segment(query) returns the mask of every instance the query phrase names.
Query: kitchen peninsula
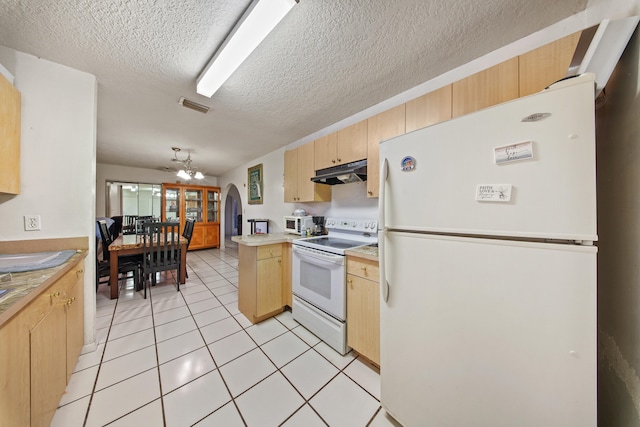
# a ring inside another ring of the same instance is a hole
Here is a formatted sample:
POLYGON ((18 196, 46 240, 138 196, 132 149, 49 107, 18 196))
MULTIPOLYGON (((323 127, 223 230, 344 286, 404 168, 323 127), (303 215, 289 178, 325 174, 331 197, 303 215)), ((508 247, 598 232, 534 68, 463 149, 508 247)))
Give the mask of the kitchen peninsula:
POLYGON ((257 323, 282 312, 286 306, 291 306, 291 242, 301 236, 282 233, 233 236, 232 241, 238 243, 239 272, 238 285, 238 309, 253 323, 257 323))

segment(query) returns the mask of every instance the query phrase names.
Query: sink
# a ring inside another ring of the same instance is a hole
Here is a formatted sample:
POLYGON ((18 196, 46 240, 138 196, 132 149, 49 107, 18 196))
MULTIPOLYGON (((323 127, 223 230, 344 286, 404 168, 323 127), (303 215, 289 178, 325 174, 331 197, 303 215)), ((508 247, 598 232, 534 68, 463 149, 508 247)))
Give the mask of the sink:
POLYGON ((25 254, 0 254, 0 268, 19 267, 33 266, 36 267, 54 259, 62 253, 58 251, 56 252, 41 252, 25 254))

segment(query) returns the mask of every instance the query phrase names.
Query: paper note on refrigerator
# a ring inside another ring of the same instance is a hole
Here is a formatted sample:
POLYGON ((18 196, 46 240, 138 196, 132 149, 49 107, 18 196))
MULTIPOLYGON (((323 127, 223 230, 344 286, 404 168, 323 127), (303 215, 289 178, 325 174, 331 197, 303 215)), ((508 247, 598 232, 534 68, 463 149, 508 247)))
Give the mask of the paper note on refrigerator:
POLYGON ((503 202, 508 202, 511 200, 512 184, 478 184, 476 188, 476 194, 475 199, 478 201, 503 202))
POLYGON ((513 161, 524 160, 533 158, 533 146, 532 141, 523 141, 523 142, 494 148, 494 158, 496 164, 500 164, 513 161))

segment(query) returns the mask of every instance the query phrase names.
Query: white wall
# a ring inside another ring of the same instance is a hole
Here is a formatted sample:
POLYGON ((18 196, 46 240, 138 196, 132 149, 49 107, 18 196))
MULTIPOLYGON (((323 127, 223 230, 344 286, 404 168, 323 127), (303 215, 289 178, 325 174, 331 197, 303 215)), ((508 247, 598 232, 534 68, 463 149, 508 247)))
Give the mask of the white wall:
POLYGON ((14 83, 22 97, 21 122, 21 194, 14 196, 0 195, 0 239, 5 241, 88 236, 90 249, 85 265, 85 343, 94 342, 95 306, 95 248, 93 244, 95 233, 95 169, 97 93, 97 82, 94 76, 20 52, 0 46, 0 61, 15 77, 14 83), (41 216, 41 230, 26 232, 23 227, 23 215, 36 214, 41 216))
MULTIPOLYGON (((177 178, 175 173, 151 169, 129 167, 98 163, 96 174, 96 212, 97 216, 109 216, 106 212, 106 182, 111 181, 155 184, 183 182, 177 178)), ((217 186, 218 181, 217 177, 208 176, 201 180, 193 180, 189 183, 200 185, 213 186, 217 186)))
MULTIPOLYGON (((245 164, 218 178, 219 184, 222 190, 222 212, 226 212, 226 197, 232 183, 239 189, 241 199, 243 220, 243 235, 250 234, 250 229, 247 219, 258 218, 265 218, 269 219, 270 232, 283 232, 283 216, 290 215, 297 208, 304 208, 309 215, 330 216, 349 218, 377 218, 377 199, 366 199, 366 183, 358 183, 332 186, 332 201, 319 203, 284 203, 284 147, 267 155, 245 164), (248 205, 247 182, 247 169, 261 163, 263 167, 263 205, 248 205)), ((228 229, 225 224, 221 223, 221 232, 228 229)), ((222 217, 223 222, 227 219, 222 217)))

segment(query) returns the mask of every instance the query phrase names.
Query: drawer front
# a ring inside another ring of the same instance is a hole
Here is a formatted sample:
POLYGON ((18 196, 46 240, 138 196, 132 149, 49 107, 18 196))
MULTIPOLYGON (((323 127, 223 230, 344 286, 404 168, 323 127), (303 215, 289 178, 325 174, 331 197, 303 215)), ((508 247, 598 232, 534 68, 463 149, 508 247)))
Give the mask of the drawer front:
POLYGON ((370 280, 378 282, 379 280, 379 266, 378 262, 362 258, 358 258, 349 256, 347 258, 347 273, 370 280))
POLYGON ((71 278, 75 276, 75 269, 66 274, 58 281, 44 291, 25 308, 25 313, 29 330, 37 324, 57 305, 64 305, 66 294, 67 284, 71 282, 71 278))
POLYGON ((25 311, 28 327, 32 328, 46 316, 52 308, 58 305, 65 305, 69 299, 68 292, 78 281, 83 279, 84 275, 84 261, 82 260, 58 280, 45 290, 28 305, 25 311))
POLYGON ((282 257, 282 244, 273 244, 271 245, 257 246, 257 258, 258 260, 270 258, 275 257, 282 257))

